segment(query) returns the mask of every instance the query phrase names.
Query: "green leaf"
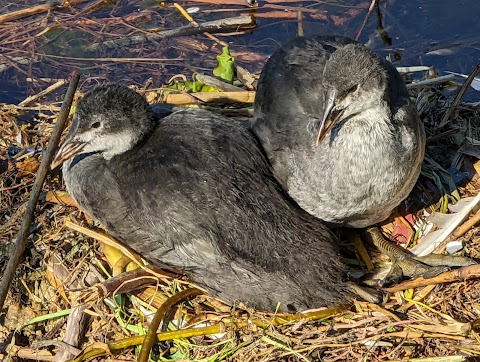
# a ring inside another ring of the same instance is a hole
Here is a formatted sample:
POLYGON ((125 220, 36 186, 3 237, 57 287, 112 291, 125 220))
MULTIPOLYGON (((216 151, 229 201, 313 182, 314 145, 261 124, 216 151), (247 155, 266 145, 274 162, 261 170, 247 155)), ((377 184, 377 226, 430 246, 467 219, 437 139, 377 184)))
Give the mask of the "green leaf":
POLYGON ((218 64, 216 68, 212 71, 214 75, 222 80, 227 83, 232 84, 234 79, 234 58, 230 54, 228 45, 227 47, 223 47, 221 54, 217 56, 217 60, 218 64))
POLYGON ((197 81, 183 80, 177 81, 177 80, 165 86, 164 85, 164 89, 171 89, 183 91, 188 93, 205 92, 218 92, 218 90, 212 86, 206 85, 201 82, 197 81))

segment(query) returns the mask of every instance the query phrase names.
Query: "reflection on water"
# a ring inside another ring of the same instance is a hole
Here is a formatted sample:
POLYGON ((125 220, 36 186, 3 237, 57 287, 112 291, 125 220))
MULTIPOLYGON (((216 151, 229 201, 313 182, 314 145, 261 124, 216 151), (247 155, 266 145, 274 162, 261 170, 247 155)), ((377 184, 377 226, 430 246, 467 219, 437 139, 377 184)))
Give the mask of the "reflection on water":
MULTIPOLYGON (((34 93, 46 87, 45 83, 26 83, 25 79, 30 76, 37 78, 59 78, 68 76, 72 66, 79 67, 84 76, 143 84, 150 76, 158 86, 177 73, 190 74, 194 71, 213 68, 216 54, 221 48, 200 34, 183 39, 177 38, 146 45, 140 51, 124 47, 92 54, 83 53, 77 45, 92 42, 100 31, 102 22, 114 24, 108 33, 116 32, 121 36, 131 30, 175 28, 187 22, 171 7, 161 8, 156 1, 117 2, 108 8, 81 13, 90 3, 75 8, 75 18, 66 10, 58 13, 58 17, 70 26, 73 18, 82 24, 78 27, 66 29, 52 27, 52 31, 38 35, 46 26, 52 26, 57 19, 50 14, 44 18, 44 25, 40 24, 34 33, 27 34, 35 46, 23 47, 21 51, 44 52, 53 56, 33 64, 18 64, 0 73, 0 102, 17 103, 29 93, 34 93), (141 63, 132 61, 126 64, 104 61, 81 61, 82 57, 120 58, 145 57, 178 59, 160 62, 141 63), (67 55, 76 59, 65 65, 60 57, 67 55)), ((434 65, 441 74, 446 71, 468 74, 480 60, 480 14, 477 0, 454 2, 431 0, 401 1, 391 0, 381 2, 380 8, 374 10, 359 39, 381 54, 398 59, 397 65, 434 65)), ((354 37, 363 24, 371 1, 297 1, 259 0, 260 8, 252 10, 248 8, 244 0, 230 0, 218 5, 192 1, 179 2, 186 8, 198 7, 193 16, 199 22, 251 13, 257 14, 257 28, 250 33, 220 37, 228 42, 239 63, 253 72, 258 73, 267 57, 280 45, 298 35, 298 10, 302 10, 302 27, 305 34, 340 34, 354 37)), ((17 9, 28 7, 29 1, 15 2, 0 0, 0 13, 5 14, 17 9)), ((8 35, 0 35, 0 53, 10 55, 12 49, 5 40, 8 35)), ((21 19, 32 23, 37 18, 21 19)))
MULTIPOLYGON (((463 73, 469 73, 480 60, 480 13, 478 9, 478 0, 469 0, 456 2, 427 0, 419 0, 415 1, 391 1, 382 6, 382 12, 387 29, 393 40, 393 47, 399 49, 404 49, 402 63, 404 65, 418 64, 435 66, 439 71, 448 70, 463 73)), ((367 33, 373 34, 375 29, 372 23, 367 33)))

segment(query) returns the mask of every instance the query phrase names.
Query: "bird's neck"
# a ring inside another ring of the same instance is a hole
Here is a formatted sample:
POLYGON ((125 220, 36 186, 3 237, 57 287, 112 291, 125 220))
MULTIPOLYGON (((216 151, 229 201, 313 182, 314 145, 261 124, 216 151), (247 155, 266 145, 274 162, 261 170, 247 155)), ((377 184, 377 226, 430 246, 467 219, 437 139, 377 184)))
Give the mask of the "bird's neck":
POLYGON ((339 123, 338 132, 344 135, 373 138, 374 136, 380 138, 391 137, 395 131, 392 122, 392 115, 389 107, 387 107, 381 104, 375 104, 364 108, 356 112, 351 112, 346 114, 339 123))
POLYGON ((104 137, 103 141, 108 144, 108 148, 104 149, 102 152, 102 156, 107 160, 109 160, 116 156, 124 153, 132 149, 139 141, 139 135, 129 131, 125 131, 123 132, 117 133, 104 137))

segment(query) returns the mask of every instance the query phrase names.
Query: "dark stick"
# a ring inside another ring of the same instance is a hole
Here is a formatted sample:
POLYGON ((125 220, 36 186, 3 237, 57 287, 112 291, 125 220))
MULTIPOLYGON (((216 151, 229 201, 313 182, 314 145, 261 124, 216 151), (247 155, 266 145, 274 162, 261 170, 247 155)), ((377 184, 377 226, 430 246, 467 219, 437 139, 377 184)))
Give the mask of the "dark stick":
POLYGON ((149 359, 149 355, 157 337, 157 329, 159 328, 160 324, 165 318, 167 314, 173 307, 184 299, 203 294, 201 290, 194 288, 190 288, 182 291, 174 295, 164 302, 160 308, 158 308, 146 334, 143 342, 141 348, 139 355, 137 359, 138 362, 147 362, 149 359))
POLYGON ((22 221, 21 227, 16 239, 14 250, 4 271, 0 286, 0 310, 2 310, 9 289, 17 268, 26 246, 26 241, 28 236, 31 223, 33 219, 35 209, 42 187, 44 180, 49 169, 60 140, 61 135, 65 127, 65 125, 79 80, 79 76, 75 71, 66 94, 55 126, 51 136, 45 153, 43 157, 37 173, 24 217, 22 221))
POLYGON ((465 81, 462 86, 459 90, 454 100, 450 106, 445 113, 441 121, 438 126, 438 130, 439 129, 445 126, 448 122, 449 118, 459 103, 461 99, 472 83, 476 76, 480 71, 480 64, 477 64, 476 66, 465 81))

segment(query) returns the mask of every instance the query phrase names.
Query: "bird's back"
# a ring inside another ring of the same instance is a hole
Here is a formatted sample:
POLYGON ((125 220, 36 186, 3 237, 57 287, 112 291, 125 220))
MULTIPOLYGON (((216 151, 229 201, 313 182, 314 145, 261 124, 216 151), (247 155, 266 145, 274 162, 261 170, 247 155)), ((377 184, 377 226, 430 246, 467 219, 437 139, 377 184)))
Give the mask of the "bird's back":
POLYGON ((286 197, 276 181, 257 141, 245 125, 198 110, 188 110, 175 113, 161 120, 153 133, 145 140, 128 152, 105 161, 98 155, 91 155, 69 167, 65 176, 68 189, 85 209, 107 226, 112 235, 153 262, 185 270, 192 280, 206 287, 216 295, 231 302, 239 300, 260 308, 273 310, 277 302, 281 302, 284 309, 290 303, 296 310, 342 301, 344 296, 343 270, 330 233, 320 222, 298 208, 286 197), (80 185, 73 186, 72 179, 78 179, 77 174, 88 174, 80 185), (89 184, 96 189, 93 195, 89 184))

